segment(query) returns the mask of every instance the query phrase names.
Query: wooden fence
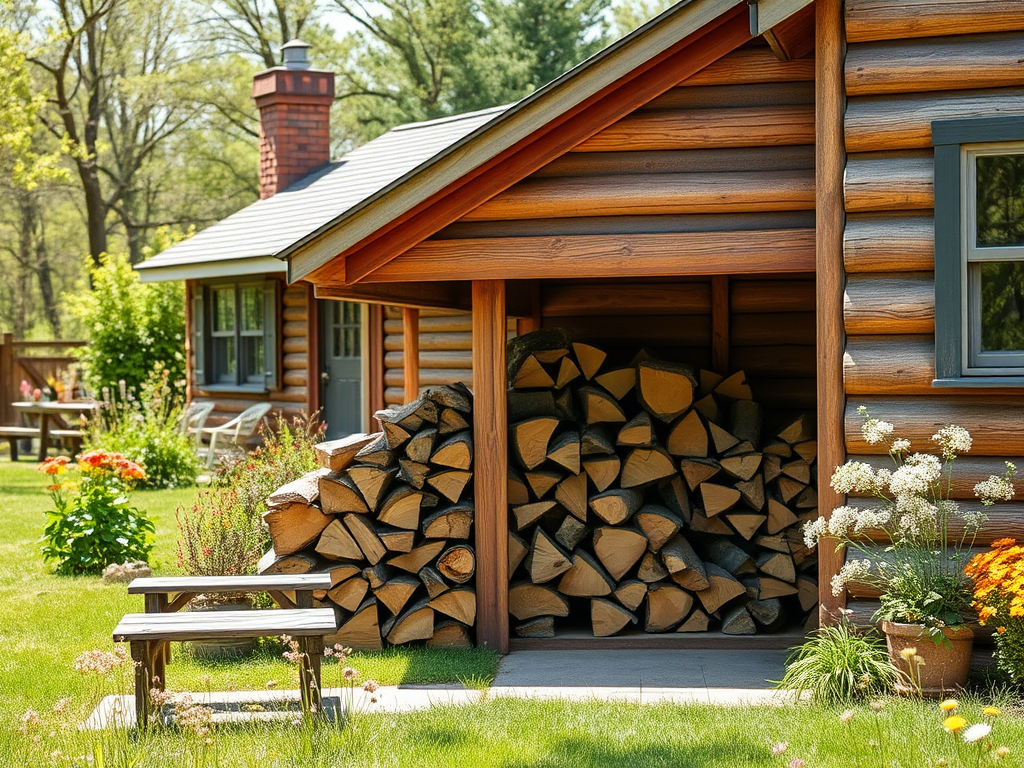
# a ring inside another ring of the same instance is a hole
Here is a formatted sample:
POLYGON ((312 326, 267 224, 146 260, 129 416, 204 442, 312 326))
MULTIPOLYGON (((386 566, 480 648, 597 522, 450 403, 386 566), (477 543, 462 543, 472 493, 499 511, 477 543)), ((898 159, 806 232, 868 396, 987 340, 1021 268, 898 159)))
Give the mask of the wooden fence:
POLYGON ((47 379, 58 379, 78 359, 69 353, 73 348, 85 346, 87 342, 81 341, 15 341, 12 334, 2 334, 0 346, 0 424, 14 424, 17 419, 11 404, 21 398, 20 387, 21 381, 27 381, 34 389, 48 386, 47 379))

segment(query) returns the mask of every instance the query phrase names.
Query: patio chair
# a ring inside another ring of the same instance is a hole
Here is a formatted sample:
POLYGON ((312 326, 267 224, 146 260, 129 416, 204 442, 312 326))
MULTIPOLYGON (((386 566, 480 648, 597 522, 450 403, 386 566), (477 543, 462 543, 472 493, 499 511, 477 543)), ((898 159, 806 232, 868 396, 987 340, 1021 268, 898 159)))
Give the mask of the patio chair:
POLYGON ((182 433, 188 435, 194 435, 197 451, 202 448, 201 436, 207 419, 214 408, 214 402, 191 402, 181 416, 180 427, 182 433))
POLYGON ((202 429, 202 434, 208 435, 210 440, 206 458, 206 467, 212 467, 215 461, 219 442, 225 442, 225 451, 238 450, 245 451, 245 442, 255 434, 260 423, 273 406, 268 403, 260 403, 249 408, 230 421, 218 427, 202 429))

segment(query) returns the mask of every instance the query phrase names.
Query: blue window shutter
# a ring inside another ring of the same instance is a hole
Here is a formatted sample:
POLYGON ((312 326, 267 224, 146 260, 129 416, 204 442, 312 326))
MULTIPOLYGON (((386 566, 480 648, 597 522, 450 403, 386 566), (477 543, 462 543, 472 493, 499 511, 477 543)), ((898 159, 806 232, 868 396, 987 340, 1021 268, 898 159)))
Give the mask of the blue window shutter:
POLYGON ((280 362, 278 352, 279 318, 278 306, 280 306, 279 293, 280 280, 267 280, 264 284, 264 315, 263 322, 264 344, 265 387, 269 389, 279 389, 279 376, 280 362))
POLYGON ((196 284, 193 289, 192 296, 192 347, 194 355, 194 378, 197 385, 202 386, 208 383, 206 379, 205 350, 204 338, 206 330, 206 321, 204 305, 204 285, 196 284))

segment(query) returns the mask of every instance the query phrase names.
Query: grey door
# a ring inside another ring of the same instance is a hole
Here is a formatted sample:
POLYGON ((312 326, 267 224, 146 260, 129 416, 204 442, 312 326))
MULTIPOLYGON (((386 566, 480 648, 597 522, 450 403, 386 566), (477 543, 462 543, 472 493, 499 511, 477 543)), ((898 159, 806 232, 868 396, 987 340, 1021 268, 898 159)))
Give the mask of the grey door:
POLYGON ((349 301, 321 301, 321 329, 322 357, 324 368, 321 378, 323 388, 321 400, 323 420, 326 424, 326 439, 336 439, 354 433, 363 431, 362 409, 361 305, 349 301))

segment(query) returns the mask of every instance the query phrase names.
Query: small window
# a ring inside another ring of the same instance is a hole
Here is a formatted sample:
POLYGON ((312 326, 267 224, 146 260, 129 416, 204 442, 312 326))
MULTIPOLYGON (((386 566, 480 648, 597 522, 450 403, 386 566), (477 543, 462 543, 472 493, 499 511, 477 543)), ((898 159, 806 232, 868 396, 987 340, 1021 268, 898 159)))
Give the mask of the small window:
POLYGON ((196 290, 194 347, 197 351, 196 376, 202 385, 262 389, 276 386, 276 337, 277 317, 276 284, 270 280, 251 283, 216 283, 199 286, 196 290))
POLYGON ((935 267, 936 386, 1024 386, 1024 117, 945 121, 932 123, 935 152, 935 267))

